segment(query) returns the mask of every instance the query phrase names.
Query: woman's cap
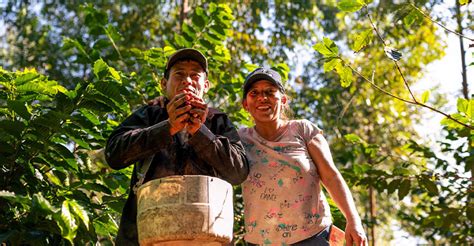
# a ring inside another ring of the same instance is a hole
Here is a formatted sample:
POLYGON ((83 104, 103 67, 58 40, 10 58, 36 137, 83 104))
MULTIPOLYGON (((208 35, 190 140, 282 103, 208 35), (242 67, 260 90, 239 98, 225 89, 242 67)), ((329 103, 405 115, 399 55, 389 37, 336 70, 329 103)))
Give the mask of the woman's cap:
POLYGON ((179 61, 187 60, 191 60, 196 62, 199 63, 206 73, 207 75, 208 71, 208 65, 206 57, 199 51, 195 49, 191 48, 184 48, 186 49, 182 49, 178 50, 169 57, 165 67, 165 72, 164 70, 165 77, 168 77, 169 70, 179 61))
POLYGON ((280 91, 284 93, 286 91, 285 90, 282 84, 282 80, 280 74, 276 71, 269 68, 257 68, 246 77, 243 88, 243 98, 245 98, 251 87, 253 83, 254 83, 261 80, 266 80, 273 83, 274 85, 278 87, 280 91))

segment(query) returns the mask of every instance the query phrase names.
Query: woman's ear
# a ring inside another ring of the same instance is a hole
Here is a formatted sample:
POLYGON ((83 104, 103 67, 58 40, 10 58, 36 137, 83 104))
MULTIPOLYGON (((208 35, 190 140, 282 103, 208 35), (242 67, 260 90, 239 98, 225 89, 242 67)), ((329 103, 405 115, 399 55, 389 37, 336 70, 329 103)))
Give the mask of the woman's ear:
POLYGON ((248 111, 248 106, 246 101, 245 98, 242 102, 242 105, 245 110, 248 111))
POLYGON ((288 100, 287 96, 285 95, 283 95, 281 99, 282 104, 285 104, 283 105, 287 104, 288 100))

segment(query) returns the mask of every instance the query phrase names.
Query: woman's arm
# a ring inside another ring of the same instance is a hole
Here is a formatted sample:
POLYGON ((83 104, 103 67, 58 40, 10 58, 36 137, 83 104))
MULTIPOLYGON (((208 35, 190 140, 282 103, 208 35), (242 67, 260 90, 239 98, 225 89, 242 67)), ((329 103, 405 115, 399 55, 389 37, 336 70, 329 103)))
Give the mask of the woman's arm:
POLYGON ((367 245, 367 239, 359 215, 357 211, 350 191, 342 176, 336 167, 333 161, 328 143, 322 134, 317 134, 307 145, 311 157, 316 166, 320 177, 323 184, 338 207, 344 215, 347 221, 345 231, 345 236, 347 245, 353 245, 353 243, 364 246, 367 245))

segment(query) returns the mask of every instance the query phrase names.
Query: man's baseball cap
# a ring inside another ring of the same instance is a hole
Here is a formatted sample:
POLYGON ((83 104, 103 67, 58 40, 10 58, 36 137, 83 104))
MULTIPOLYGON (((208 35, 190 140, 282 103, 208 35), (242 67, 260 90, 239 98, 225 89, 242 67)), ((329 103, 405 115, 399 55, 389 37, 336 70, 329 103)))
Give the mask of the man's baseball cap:
POLYGON ((278 87, 280 91, 284 93, 286 91, 285 90, 282 84, 282 80, 280 74, 276 71, 269 68, 257 68, 246 77, 243 88, 243 98, 245 98, 250 89, 253 84, 254 83, 261 80, 266 80, 273 83, 274 85, 278 87))
POLYGON ((207 75, 208 71, 208 65, 206 57, 199 51, 195 49, 191 48, 186 48, 178 50, 169 57, 165 67, 165 69, 164 73, 165 77, 168 77, 169 71, 172 67, 174 65, 179 61, 186 60, 191 60, 196 62, 200 64, 203 69, 204 69, 207 75))

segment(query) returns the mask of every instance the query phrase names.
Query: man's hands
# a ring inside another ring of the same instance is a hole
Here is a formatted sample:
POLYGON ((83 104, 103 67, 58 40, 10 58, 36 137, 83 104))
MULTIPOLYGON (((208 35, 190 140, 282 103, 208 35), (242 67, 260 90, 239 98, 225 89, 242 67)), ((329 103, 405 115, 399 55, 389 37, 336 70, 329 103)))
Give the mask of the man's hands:
MULTIPOLYGON (((188 132, 192 135, 197 132, 206 119, 208 112, 207 104, 200 98, 190 91, 184 90, 183 92, 178 94, 173 98, 171 100, 166 107, 169 116, 170 130, 170 134, 174 135, 179 132, 186 128, 188 132)), ((164 97, 160 96, 160 97, 154 99, 147 104, 151 105, 159 105, 164 108, 164 97)))
POLYGON ((206 119, 208 112, 207 104, 200 98, 199 98, 193 94, 191 98, 190 104, 192 107, 190 111, 190 121, 188 125, 188 132, 192 135, 199 130, 201 126, 206 120, 206 119))

